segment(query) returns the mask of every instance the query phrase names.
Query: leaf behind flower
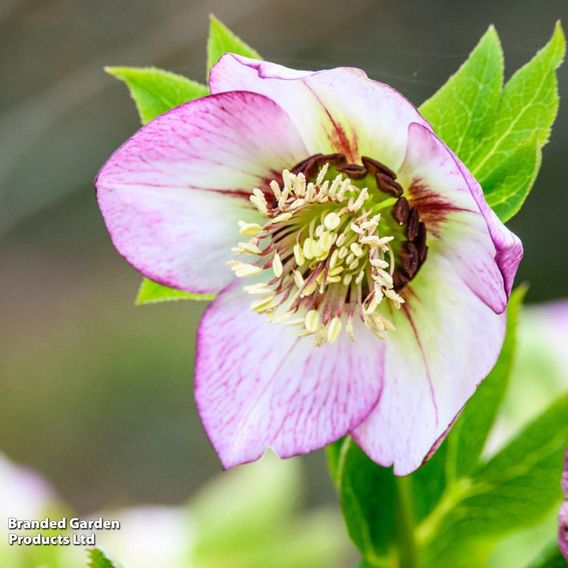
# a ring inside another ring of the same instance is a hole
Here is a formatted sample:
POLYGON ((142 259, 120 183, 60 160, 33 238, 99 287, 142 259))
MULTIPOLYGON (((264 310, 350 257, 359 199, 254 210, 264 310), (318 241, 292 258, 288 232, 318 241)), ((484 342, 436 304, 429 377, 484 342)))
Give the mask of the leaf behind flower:
POLYGON ((120 566, 111 561, 100 549, 94 548, 87 551, 89 561, 88 568, 120 568, 120 566))
POLYGON ((137 305, 141 305, 165 302, 170 301, 189 300, 204 301, 208 301, 215 298, 215 294, 200 294, 183 291, 159 284, 145 277, 140 286, 135 303, 137 305))
POLYGON ((503 88, 503 54, 497 33, 491 26, 465 63, 420 109, 435 131, 462 160, 480 183, 490 205, 504 222, 513 217, 520 209, 535 182, 541 163, 541 149, 548 141, 553 123, 557 115, 559 101, 556 71, 563 61, 565 53, 565 36, 560 22, 557 22, 551 39, 529 62, 517 71, 503 88))
POLYGON ((207 78, 211 69, 225 53, 233 53, 255 59, 262 59, 258 52, 248 45, 233 32, 224 24, 213 15, 211 14, 208 40, 207 45, 207 78))
POLYGON ((204 97, 209 94, 208 87, 178 74, 152 67, 145 68, 127 67, 106 67, 105 71, 126 84, 139 112, 141 122, 144 124, 167 111, 193 99, 204 97))

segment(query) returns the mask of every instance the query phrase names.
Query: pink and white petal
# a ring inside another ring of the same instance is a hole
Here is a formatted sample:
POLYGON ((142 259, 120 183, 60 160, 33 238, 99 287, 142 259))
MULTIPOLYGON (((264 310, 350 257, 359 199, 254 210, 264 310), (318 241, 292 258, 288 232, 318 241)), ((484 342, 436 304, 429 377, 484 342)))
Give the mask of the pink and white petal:
POLYGON ((564 557, 568 562, 568 449, 567 447, 565 455, 564 469, 562 479, 562 487, 564 494, 564 501, 561 508, 559 516, 559 523, 558 540, 560 549, 564 557))
POLYGON ((409 129, 408 147, 404 162, 399 172, 399 180, 406 189, 406 195, 411 205, 417 208, 421 218, 426 224, 430 254, 441 254, 448 258, 465 283, 496 312, 502 312, 506 307, 514 276, 522 255, 519 239, 498 220, 485 202, 481 188, 453 153, 429 130, 418 124, 412 124, 409 129))
POLYGON ((561 552, 568 563, 568 501, 564 501, 560 511, 559 520, 559 524, 558 539, 559 545, 561 552))
POLYGON ((362 70, 344 67, 315 72, 297 71, 267 62, 250 59, 232 54, 226 54, 213 68, 210 75, 210 87, 212 92, 222 92, 234 90, 245 90, 261 93, 271 98, 285 109, 300 132, 310 153, 342 152, 351 162, 359 161, 363 154, 382 161, 395 171, 402 163, 407 141, 407 129, 410 123, 417 122, 430 129, 428 124, 409 101, 390 86, 371 80, 362 70))
POLYGON ((252 298, 233 283, 209 306, 200 323, 195 376, 195 395, 200 415, 207 433, 223 464, 226 468, 258 459, 270 447, 281 457, 288 457, 320 448, 336 440, 356 427, 369 413, 376 404, 381 394, 383 370, 383 344, 364 328, 356 329, 357 340, 354 344, 343 333, 334 345, 326 344, 316 348, 312 337, 299 337, 297 330, 282 324, 271 324, 250 309, 252 298))
POLYGON ((490 207, 486 201, 481 186, 461 161, 456 158, 458 165, 467 182, 471 192, 478 206, 486 221, 497 251, 496 260, 503 277, 507 294, 510 295, 517 270, 523 256, 523 248, 521 240, 501 222, 495 213, 490 207))
POLYGON ((248 201, 250 191, 275 173, 296 163, 308 154, 294 126, 284 111, 273 101, 259 94, 239 92, 215 95, 192 101, 160 116, 141 129, 113 154, 101 170, 95 182, 99 204, 115 246, 126 259, 145 275, 161 283, 192 292, 203 293, 218 293, 233 277, 225 262, 231 258, 231 249, 239 240, 237 220, 253 221, 259 216, 248 201))
POLYGON ((393 309, 392 320, 397 329, 386 336, 384 387, 380 401, 368 418, 352 433, 355 439, 372 459, 387 467, 393 465, 396 475, 406 475, 418 468, 429 455, 439 439, 445 434, 454 419, 496 362, 504 338, 506 314, 497 314, 466 286, 453 269, 450 260, 440 256, 432 256, 423 266, 417 276, 406 290, 407 303, 398 311, 393 309))

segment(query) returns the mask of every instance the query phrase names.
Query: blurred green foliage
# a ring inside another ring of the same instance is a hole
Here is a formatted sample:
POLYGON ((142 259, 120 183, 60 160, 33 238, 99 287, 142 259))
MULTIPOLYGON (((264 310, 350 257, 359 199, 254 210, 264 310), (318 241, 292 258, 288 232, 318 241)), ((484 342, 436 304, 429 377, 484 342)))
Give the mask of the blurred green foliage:
MULTIPOLYGON (((183 505, 154 511, 148 508, 109 511, 93 515, 121 521, 121 530, 97 532, 97 545, 102 551, 89 552, 92 568, 112 567, 106 555, 120 566, 142 568, 162 566, 169 568, 264 568, 268 565, 275 568, 339 568, 345 565, 350 550, 338 512, 330 508, 321 508, 308 512, 303 511, 304 479, 299 460, 280 461, 272 455, 267 455, 260 462, 220 475, 183 505)), ((87 563, 84 549, 73 546, 8 546, 4 538, 0 543, 0 565, 4 568, 76 568, 87 563)), ((47 501, 45 496, 35 499, 30 494, 22 505, 34 506, 38 519, 47 514, 53 519, 72 515, 54 499, 47 501)), ((23 471, 9 478, 0 478, 0 483, 6 491, 14 490, 14 485, 25 485, 23 471)), ((37 531, 19 533, 33 536, 37 531)))

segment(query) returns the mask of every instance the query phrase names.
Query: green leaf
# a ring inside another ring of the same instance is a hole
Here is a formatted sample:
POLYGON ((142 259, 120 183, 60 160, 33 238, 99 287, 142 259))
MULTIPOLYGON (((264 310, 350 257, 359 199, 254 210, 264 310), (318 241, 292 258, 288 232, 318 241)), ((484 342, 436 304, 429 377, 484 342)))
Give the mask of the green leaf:
POLYGON ((350 536, 363 555, 364 561, 363 566, 386 567, 393 557, 397 557, 401 566, 414 566, 416 561, 415 554, 416 549, 413 536, 414 521, 410 489, 410 478, 395 477, 392 471, 373 462, 357 445, 351 438, 346 438, 327 455, 332 463, 344 518, 350 536))
POLYGON ((395 512, 397 508, 397 492, 394 475, 391 470, 381 467, 368 458, 351 438, 345 438, 339 453, 340 458, 337 468, 337 483, 342 511, 350 537, 361 552, 366 561, 372 565, 380 565, 396 542, 395 521, 395 512))
POLYGON ((275 455, 269 454, 249 468, 236 469, 225 473, 222 478, 207 485, 193 497, 190 506, 192 523, 199 529, 194 536, 192 546, 196 566, 212 565, 201 561, 224 552, 231 554, 246 545, 253 547, 269 535, 279 534, 288 523, 299 522, 294 513, 300 505, 303 479, 301 463, 297 460, 280 460, 275 455))
POLYGON ((565 39, 561 24, 558 21, 550 41, 532 60, 516 72, 505 87, 501 99, 497 116, 490 129, 484 137, 483 143, 468 165, 482 186, 495 170, 516 151, 519 146, 526 144, 535 136, 540 148, 548 141, 552 125, 557 114, 559 99, 557 85, 556 70, 563 61, 565 52, 565 39))
POLYGON ((557 540, 555 540, 539 554, 539 556, 530 563, 526 568, 566 568, 567 563, 560 551, 557 540))
POLYGON ((558 109, 558 93, 556 71, 563 61, 565 50, 565 39, 561 24, 557 23, 551 40, 530 62, 516 72, 503 89, 503 56, 497 32, 491 26, 468 59, 440 90, 422 105, 421 112, 432 125, 435 131, 462 160, 480 183, 489 203, 503 221, 507 221, 519 211, 534 184, 541 162, 541 149, 548 140, 558 109))
POLYGON ((99 549, 94 548, 87 551, 89 557, 89 561, 88 568, 119 568, 117 564, 114 563, 99 549))
POLYGON ((484 183, 487 188, 485 195, 487 202, 503 222, 508 221, 520 210, 534 184, 540 168, 542 157, 541 147, 535 135, 529 142, 518 147, 514 152, 489 174, 484 183))
POLYGON ((149 279, 144 278, 139 289, 135 304, 140 305, 158 303, 170 301, 188 300, 207 301, 214 299, 215 294, 199 294, 187 292, 179 290, 159 284, 149 279))
POLYGON ((348 447, 348 445, 344 443, 347 439, 344 437, 332 443, 325 448, 327 461, 328 470, 333 483, 339 489, 340 465, 342 459, 341 452, 344 449, 348 447))
POLYGON ((137 107, 142 123, 146 123, 163 113, 188 101, 208 95, 209 91, 206 86, 171 72, 155 68, 113 67, 105 67, 106 71, 126 84, 137 107))
POLYGON ((492 25, 481 39, 467 60, 453 76, 429 99, 422 104, 420 111, 433 127, 435 131, 462 160, 467 164, 478 142, 490 126, 497 112, 502 90, 504 70, 504 58, 499 38, 495 29, 492 25))
POLYGON ((433 513, 418 530, 418 538, 424 550, 425 566, 454 565, 459 561, 461 566, 479 566, 490 551, 492 544, 499 538, 517 529, 533 525, 545 516, 562 498, 560 483, 563 468, 565 444, 568 437, 568 394, 553 403, 549 409, 530 424, 507 446, 485 464, 480 467, 471 478, 462 479, 455 483, 433 513), (466 562, 463 557, 465 547, 469 549, 472 563, 466 562))
MULTIPOLYGON (((484 466, 480 462, 480 456, 508 384, 516 345, 516 332, 519 313, 526 289, 522 287, 513 292, 508 308, 505 340, 497 364, 469 402, 447 439, 432 459, 408 478, 396 478, 390 469, 385 469, 372 462, 352 440, 346 438, 327 448, 328 463, 331 475, 337 487, 344 516, 350 536, 362 553, 368 564, 374 566, 388 565, 387 558, 412 550, 412 544, 400 548, 400 538, 407 538, 415 523, 421 526, 422 542, 427 541, 443 527, 440 523, 466 495, 464 491, 471 482, 470 475, 484 466)), ((474 545, 470 542, 472 567, 476 558, 474 545)))
POLYGON ((211 13, 210 22, 209 35, 207 45, 207 77, 211 69, 225 53, 233 53, 255 59, 263 59, 254 49, 249 46, 213 15, 211 13))

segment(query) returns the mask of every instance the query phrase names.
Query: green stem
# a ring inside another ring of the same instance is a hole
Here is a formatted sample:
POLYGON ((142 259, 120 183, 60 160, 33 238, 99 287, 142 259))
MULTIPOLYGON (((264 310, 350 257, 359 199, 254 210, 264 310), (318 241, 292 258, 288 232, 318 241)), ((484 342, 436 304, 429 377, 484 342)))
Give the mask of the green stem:
POLYGON ((406 477, 396 477, 396 483, 398 491, 397 524, 397 545, 399 556, 399 564, 401 568, 418 568, 418 557, 414 529, 414 522, 412 510, 412 499, 410 489, 410 480, 406 477))

